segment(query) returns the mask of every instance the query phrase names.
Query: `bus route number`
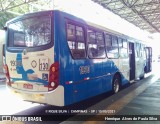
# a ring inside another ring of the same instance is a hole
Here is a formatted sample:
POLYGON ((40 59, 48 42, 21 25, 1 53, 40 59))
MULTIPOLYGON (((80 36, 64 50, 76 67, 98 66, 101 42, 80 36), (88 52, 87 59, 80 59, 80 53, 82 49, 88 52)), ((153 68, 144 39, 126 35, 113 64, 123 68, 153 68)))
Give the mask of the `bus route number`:
POLYGON ((43 58, 41 59, 39 59, 39 70, 42 71, 47 71, 49 69, 48 60, 49 59, 43 58))

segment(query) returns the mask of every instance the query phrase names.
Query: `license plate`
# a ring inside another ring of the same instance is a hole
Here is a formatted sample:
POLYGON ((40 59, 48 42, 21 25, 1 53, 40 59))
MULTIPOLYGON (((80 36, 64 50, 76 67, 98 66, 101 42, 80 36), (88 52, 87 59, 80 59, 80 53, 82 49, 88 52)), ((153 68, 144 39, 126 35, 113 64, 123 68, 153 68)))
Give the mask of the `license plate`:
POLYGON ((23 84, 23 88, 28 89, 33 89, 33 85, 31 84, 23 84))
POLYGON ((47 58, 43 58, 39 59, 39 70, 41 71, 45 71, 49 69, 48 60, 47 58))

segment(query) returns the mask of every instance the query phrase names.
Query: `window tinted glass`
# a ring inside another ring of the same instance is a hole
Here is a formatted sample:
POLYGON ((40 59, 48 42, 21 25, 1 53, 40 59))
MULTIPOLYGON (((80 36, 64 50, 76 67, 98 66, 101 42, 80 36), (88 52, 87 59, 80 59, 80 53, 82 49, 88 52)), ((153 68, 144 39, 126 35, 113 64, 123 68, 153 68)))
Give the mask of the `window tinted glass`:
POLYGON ((29 18, 17 21, 17 22, 9 24, 9 37, 12 37, 13 35, 13 41, 11 40, 9 40, 9 46, 14 47, 33 47, 45 45, 50 43, 51 41, 51 18, 48 16, 39 16, 37 17, 29 18))
POLYGON ((128 42, 127 41, 123 39, 123 48, 128 48, 128 42))
POLYGON ((105 34, 106 49, 107 53, 107 57, 110 58, 118 58, 119 56, 118 43, 118 38, 114 36, 108 35, 110 34, 105 34))
POLYGON ((87 31, 88 35, 88 38, 89 36, 88 41, 88 52, 89 58, 105 58, 106 56, 105 51, 105 47, 104 42, 103 33, 97 31, 89 30, 87 31))
POLYGON ((128 58, 128 44, 126 40, 125 39, 121 39, 120 37, 119 44, 120 48, 119 46, 120 56, 122 58, 128 58))
POLYGON ((84 42, 84 32, 82 27, 76 26, 76 40, 79 42, 84 42))
POLYGON ((112 36, 112 46, 114 47, 118 47, 118 38, 116 36, 112 36))
POLYGON ((96 33, 94 31, 90 30, 87 31, 87 32, 89 40, 87 41, 90 43, 96 44, 96 33))
POLYGON ((73 41, 75 40, 75 26, 70 24, 67 24, 67 39, 73 41))
POLYGON ((106 46, 111 46, 112 38, 111 40, 111 35, 107 34, 105 34, 105 40, 106 46))
POLYGON ((123 40, 124 39, 120 38, 119 37, 118 42, 120 48, 123 47, 123 40))
POLYGON ((83 27, 75 25, 76 24, 72 24, 68 23, 67 26, 67 39, 69 48, 71 52, 73 58, 76 59, 82 59, 86 57, 86 47, 85 42, 84 31, 83 27))
POLYGON ((136 57, 140 57, 140 44, 138 43, 136 43, 136 57))

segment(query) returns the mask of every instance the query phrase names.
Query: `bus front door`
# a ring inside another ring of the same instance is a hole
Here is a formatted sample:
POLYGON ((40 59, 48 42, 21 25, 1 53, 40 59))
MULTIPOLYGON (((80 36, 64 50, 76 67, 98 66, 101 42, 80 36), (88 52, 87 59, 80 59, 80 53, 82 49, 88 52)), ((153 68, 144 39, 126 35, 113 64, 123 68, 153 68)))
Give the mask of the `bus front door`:
POLYGON ((129 42, 129 57, 130 71, 130 81, 134 80, 135 78, 135 56, 134 47, 134 43, 129 42))
POLYGON ((152 48, 150 47, 145 47, 146 59, 145 73, 148 73, 152 71, 152 48))

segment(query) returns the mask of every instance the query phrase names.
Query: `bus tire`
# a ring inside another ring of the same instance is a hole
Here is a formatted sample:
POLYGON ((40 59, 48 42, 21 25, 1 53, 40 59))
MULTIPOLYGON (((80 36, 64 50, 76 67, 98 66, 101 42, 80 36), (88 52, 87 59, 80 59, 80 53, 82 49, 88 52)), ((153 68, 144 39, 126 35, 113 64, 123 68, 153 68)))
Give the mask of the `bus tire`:
POLYGON ((140 77, 140 80, 144 79, 144 75, 140 77))
POLYGON ((120 89, 120 76, 117 74, 116 74, 113 79, 112 84, 112 91, 114 94, 118 93, 118 92, 120 89))

